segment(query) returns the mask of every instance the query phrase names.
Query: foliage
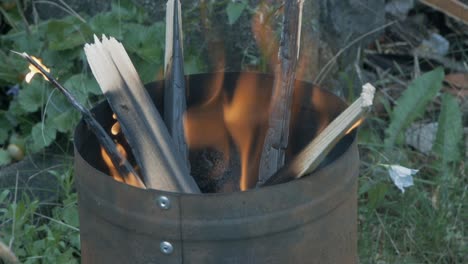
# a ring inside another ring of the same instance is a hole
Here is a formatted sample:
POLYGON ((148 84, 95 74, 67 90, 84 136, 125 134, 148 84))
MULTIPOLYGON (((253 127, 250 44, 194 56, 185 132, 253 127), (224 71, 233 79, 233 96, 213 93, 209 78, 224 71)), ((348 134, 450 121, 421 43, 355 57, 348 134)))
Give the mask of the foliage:
POLYGON ((4 190, 0 191, 0 211, 1 239, 7 244, 11 241, 13 251, 22 263, 79 263, 80 249, 78 222, 77 199, 76 193, 73 190, 73 179, 71 170, 63 174, 57 172, 56 175, 59 179, 62 196, 58 202, 52 207, 46 204, 42 204, 37 200, 33 200, 24 193, 20 194, 18 190, 4 190))
POLYGON ((391 114, 390 124, 386 132, 387 138, 386 136, 385 143, 386 147, 392 147, 398 140, 398 138, 403 130, 413 121, 424 114, 426 105, 431 101, 441 88, 444 77, 444 72, 442 68, 438 68, 421 76, 412 82, 398 100, 395 108, 391 114))
MULTIPOLYGON (((137 8, 128 1, 119 1, 119 5, 113 5, 112 10, 87 18, 86 24, 73 15, 59 19, 52 19, 30 26, 30 34, 21 26, 21 17, 11 14, 9 18, 11 29, 4 35, 0 36, 1 49, 0 56, 2 63, 0 67, 0 94, 5 94, 9 97, 6 105, 0 103, 0 149, 3 154, 13 135, 18 135, 26 140, 26 149, 28 153, 36 152, 54 143, 63 144, 71 138, 71 134, 80 117, 64 97, 39 76, 35 76, 30 84, 25 83, 23 79, 27 71, 27 64, 23 59, 8 50, 15 50, 21 52, 26 52, 43 60, 44 64, 51 68, 52 74, 85 106, 90 107, 98 100, 102 99, 100 90, 87 65, 83 50, 83 45, 88 42, 92 42, 94 34, 99 35, 104 34, 113 36, 120 40, 126 48, 144 83, 152 81, 162 72, 162 64, 164 53, 164 33, 165 27, 162 21, 152 23, 146 16, 144 11, 137 8), (8 93, 13 89, 17 90, 13 93, 8 93)), ((192 72, 196 71, 199 64, 194 57, 187 53, 186 57, 192 72)), ((1 154, 0 163, 7 163, 11 158, 1 154)), ((16 8, 8 12, 3 10, 8 14, 17 12, 16 8)))
MULTIPOLYGON (((359 254, 361 263, 466 263, 466 198, 468 186, 465 166, 460 146, 462 142, 462 115, 457 100, 448 94, 443 94, 440 114, 437 107, 428 115, 427 106, 437 100, 445 72, 439 68, 415 79, 396 102, 396 106, 392 109, 393 98, 378 97, 377 101, 390 115, 370 116, 359 132, 359 142, 362 166, 359 181, 359 254), (432 153, 425 155, 406 147, 400 139, 405 128, 417 119, 440 123, 432 153), (385 169, 377 165, 383 163, 396 163, 421 170, 414 178, 415 185, 402 194, 392 183, 385 169)), ((24 51, 42 58, 51 69, 53 74, 87 107, 91 107, 100 97, 100 91, 86 64, 82 49, 84 43, 92 41, 93 34, 109 34, 123 42, 144 82, 153 81, 161 70, 163 54, 164 26, 162 22, 151 23, 144 11, 133 6, 130 1, 121 0, 119 5, 113 5, 111 11, 86 18, 86 24, 74 17, 44 21, 30 26, 31 34, 27 33, 16 8, 7 10, 0 5, 0 11, 12 29, 0 38, 0 135, 0 166, 11 161, 12 157, 6 149, 9 144, 26 146, 31 153, 49 145, 68 143, 79 116, 60 93, 54 91, 40 76, 36 76, 30 85, 23 82, 28 65, 19 57, 12 54, 8 50, 24 51)), ((43 203, 23 195, 16 199, 14 190, 0 189, 0 238, 7 244, 13 236, 13 250, 24 263, 78 263, 80 258, 76 191, 72 188, 73 180, 71 170, 64 173, 55 173, 62 183, 60 191, 61 198, 52 205, 43 203)), ((229 1, 208 1, 233 28, 238 26, 250 8, 245 0, 229 1)), ((197 72, 204 67, 199 49, 187 45, 185 50, 186 72, 197 72)), ((253 44, 245 50, 245 59, 261 64, 262 56, 252 50, 253 44)), ((199 15, 198 9, 192 8, 190 16, 195 17, 199 15)), ((200 24, 184 20, 192 29, 200 24)), ((349 79, 349 90, 353 90, 353 80, 349 79)))
POLYGON ((231 25, 235 23, 239 18, 247 6, 247 2, 244 0, 242 1, 230 1, 227 6, 226 8, 226 12, 228 16, 228 23, 231 25))
POLYGON ((454 97, 448 94, 443 94, 442 107, 438 122, 439 126, 438 127, 436 139, 433 150, 439 157, 442 161, 444 165, 450 162, 455 162, 460 161, 462 154, 460 143, 463 142, 463 135, 462 114, 457 101, 454 97))
POLYGON ((449 94, 442 94, 442 104, 438 118, 438 130, 432 153, 426 155, 408 148, 398 138, 409 124, 422 117, 428 122, 436 122, 437 118, 427 115, 426 106, 437 99, 444 77, 443 69, 438 68, 413 80, 409 86, 395 103, 395 108, 391 111, 390 103, 381 97, 382 105, 390 114, 388 120, 383 117, 371 117, 360 133, 362 167, 359 192, 359 219, 360 227, 359 252, 361 263, 466 263, 466 223, 460 220, 467 217, 463 207, 468 189, 466 173, 462 160, 460 145, 463 141, 463 132, 461 111, 457 100, 449 94), (405 166, 419 169, 419 173, 414 178, 414 185, 403 194, 393 185, 386 170, 377 164, 384 163, 400 163, 405 166))

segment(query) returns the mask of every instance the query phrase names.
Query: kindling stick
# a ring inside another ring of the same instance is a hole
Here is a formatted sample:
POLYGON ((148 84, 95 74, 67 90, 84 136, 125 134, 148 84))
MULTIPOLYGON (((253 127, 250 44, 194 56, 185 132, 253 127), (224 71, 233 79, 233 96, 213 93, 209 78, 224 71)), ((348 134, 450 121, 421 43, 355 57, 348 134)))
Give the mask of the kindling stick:
POLYGON ((171 135, 176 147, 189 168, 188 155, 188 150, 184 135, 183 119, 183 115, 186 110, 186 94, 184 74, 183 41, 181 11, 181 5, 179 0, 170 0, 167 2, 166 17, 166 27, 165 64, 164 68, 165 72, 164 103, 164 120, 169 132, 171 135))
POLYGON ((47 71, 34 59, 26 53, 20 53, 12 51, 24 58, 32 65, 41 72, 43 76, 59 90, 67 99, 72 105, 76 109, 82 114, 83 119, 94 134, 99 142, 106 151, 115 167, 123 179, 124 182, 141 188, 146 188, 145 185, 134 170, 130 163, 121 154, 118 150, 116 145, 108 134, 95 118, 93 116, 89 110, 79 103, 69 91, 64 87, 47 71))
POLYGON ((181 158, 158 111, 154 105, 122 44, 113 38, 103 37, 102 42, 95 36, 95 44, 86 44, 84 48, 88 62, 96 79, 115 114, 116 114, 122 130, 130 146, 141 171, 144 181, 148 188, 169 191, 187 193, 201 193, 195 181, 190 175, 186 164, 181 158))
POLYGON ((270 111, 269 126, 267 131, 261 156, 259 172, 259 179, 257 184, 261 184, 264 182, 284 165, 285 150, 288 144, 289 127, 291 112, 292 99, 294 88, 296 67, 300 49, 300 43, 302 16, 302 9, 304 0, 286 0, 284 7, 283 25, 279 51, 279 63, 276 68, 275 73, 275 79, 273 87, 273 92, 270 107, 270 111))
POLYGON ((314 171, 330 151, 338 142, 343 136, 347 134, 360 125, 363 120, 365 115, 369 110, 372 105, 375 91, 375 87, 368 83, 363 86, 363 90, 360 97, 337 117, 310 143, 292 161, 290 164, 281 169, 260 186, 265 186, 282 183, 294 179, 299 178, 314 171))

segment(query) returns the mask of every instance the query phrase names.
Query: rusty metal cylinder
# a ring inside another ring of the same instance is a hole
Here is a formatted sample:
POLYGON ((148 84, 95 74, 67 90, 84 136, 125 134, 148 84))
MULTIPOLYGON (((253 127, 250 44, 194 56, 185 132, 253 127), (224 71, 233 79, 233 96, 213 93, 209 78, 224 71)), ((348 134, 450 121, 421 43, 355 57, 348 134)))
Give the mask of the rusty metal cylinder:
MULTIPOLYGON (((359 166, 359 157, 354 134, 347 135, 330 154, 326 163, 313 173, 300 179, 283 184, 240 192, 201 194, 185 194, 135 188, 116 181, 103 172, 98 143, 82 121, 74 132, 76 185, 79 196, 79 207, 81 252, 82 264, 100 263, 146 263, 165 264, 180 263, 209 264, 320 263, 334 264, 338 263, 357 264, 357 181, 359 166)), ((301 92, 297 97, 302 98, 305 94, 316 93, 323 108, 320 114, 321 120, 326 114, 329 121, 346 106, 338 97, 304 82, 297 82, 296 89, 301 92)), ((92 109, 96 117, 106 128, 112 124, 111 111, 105 102, 92 109)), ((213 78, 210 74, 188 76, 189 91, 195 96, 197 89, 203 90, 203 82, 213 78)), ((156 100, 156 105, 160 104, 162 81, 148 88, 156 100)), ((272 81, 270 76, 255 73, 250 76, 263 78, 266 91, 271 88, 272 81)), ((314 134, 318 132, 308 128, 307 122, 299 122, 303 134, 314 134)), ((224 83, 234 81, 239 75, 232 73, 224 76, 224 83)), ((305 104, 301 107, 317 112, 318 106, 305 104)))

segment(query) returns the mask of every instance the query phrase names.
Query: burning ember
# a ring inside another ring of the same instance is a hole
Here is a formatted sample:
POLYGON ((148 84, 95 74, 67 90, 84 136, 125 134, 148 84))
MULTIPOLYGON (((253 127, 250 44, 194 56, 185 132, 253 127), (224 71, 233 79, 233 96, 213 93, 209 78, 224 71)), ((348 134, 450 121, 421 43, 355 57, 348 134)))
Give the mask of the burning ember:
MULTIPOLYGON (((121 175, 118 170, 114 165, 108 154, 105 149, 101 145, 100 150, 104 162, 109 170, 110 176, 117 181, 126 183, 133 186, 138 187, 143 187, 141 183, 138 179, 139 176, 132 173, 128 173, 127 175, 121 175)), ((128 153, 125 148, 122 144, 118 142, 117 136, 119 136, 121 131, 120 125, 118 121, 116 121, 112 126, 110 130, 111 133, 114 137, 114 141, 117 147, 117 149, 124 159, 128 160, 128 153)), ((112 119, 117 120, 117 116, 113 113, 112 119)), ((135 171, 138 170, 134 166, 135 171)))
MULTIPOLYGON (((31 64, 29 64, 29 70, 30 70, 25 77, 25 81, 28 83, 30 83, 35 74, 39 73, 40 74, 42 75, 45 80, 47 80, 47 78, 38 68, 31 64)), ((34 56, 31 56, 32 59, 42 67, 45 71, 50 72, 50 69, 45 66, 42 62, 42 60, 34 56)))

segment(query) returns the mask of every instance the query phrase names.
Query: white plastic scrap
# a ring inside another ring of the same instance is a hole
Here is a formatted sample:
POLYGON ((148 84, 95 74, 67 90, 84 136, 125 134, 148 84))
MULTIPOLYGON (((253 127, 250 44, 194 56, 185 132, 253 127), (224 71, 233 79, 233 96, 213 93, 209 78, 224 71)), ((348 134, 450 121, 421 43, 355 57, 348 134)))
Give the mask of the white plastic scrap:
POLYGON ((438 55, 443 56, 447 55, 448 52, 450 47, 450 42, 445 38, 439 34, 435 33, 431 33, 431 34, 428 39, 423 40, 421 44, 417 49, 421 51, 426 52, 433 53, 438 55))
POLYGON ((406 188, 414 185, 412 176, 416 174, 419 170, 407 168, 399 165, 384 165, 386 164, 382 165, 387 168, 389 173, 390 177, 397 188, 398 187, 404 194, 405 188, 406 188))

